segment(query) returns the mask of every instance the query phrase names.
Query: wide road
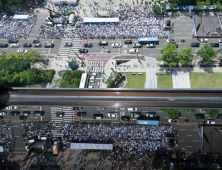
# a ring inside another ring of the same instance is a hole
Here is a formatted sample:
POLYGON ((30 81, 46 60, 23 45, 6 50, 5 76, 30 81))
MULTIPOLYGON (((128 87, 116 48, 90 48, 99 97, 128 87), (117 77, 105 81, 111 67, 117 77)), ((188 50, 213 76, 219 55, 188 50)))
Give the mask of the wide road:
POLYGON ((9 91, 9 98, 8 105, 54 105, 77 106, 102 106, 123 107, 121 106, 130 107, 173 107, 206 108, 222 108, 222 90, 159 90, 119 89, 44 89, 21 89, 17 91, 9 91))

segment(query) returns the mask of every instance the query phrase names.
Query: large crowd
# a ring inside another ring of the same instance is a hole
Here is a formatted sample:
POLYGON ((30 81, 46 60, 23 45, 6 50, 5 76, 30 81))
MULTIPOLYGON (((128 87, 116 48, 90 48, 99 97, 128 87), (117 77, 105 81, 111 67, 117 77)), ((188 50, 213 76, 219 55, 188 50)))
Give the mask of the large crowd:
POLYGON ((1 122, 0 125, 0 146, 3 146, 3 151, 5 152, 9 152, 13 151, 14 147, 15 139, 14 140, 13 130, 12 126, 13 126, 11 122, 10 121, 8 122, 1 122))
POLYGON ((6 39, 13 38, 27 38, 29 35, 37 20, 37 16, 35 15, 30 15, 28 19, 28 21, 20 20, 16 20, 11 17, 11 18, 6 17, 2 17, 2 19, 0 21, 0 38, 8 38, 6 39))

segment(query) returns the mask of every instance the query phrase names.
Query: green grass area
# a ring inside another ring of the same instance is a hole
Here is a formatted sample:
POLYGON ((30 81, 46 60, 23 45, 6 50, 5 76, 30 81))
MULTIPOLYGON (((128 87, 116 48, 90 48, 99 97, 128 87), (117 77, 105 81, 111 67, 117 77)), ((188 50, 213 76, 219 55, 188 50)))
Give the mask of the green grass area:
POLYGON ((222 73, 190 73, 190 78, 191 88, 222 88, 222 73))
POLYGON ((124 72, 121 74, 125 74, 127 78, 128 83, 127 84, 124 88, 144 88, 145 86, 146 73, 143 73, 143 75, 138 75, 138 73, 135 74, 137 75, 132 75, 132 73, 126 73, 124 72))
POLYGON ((160 88, 173 88, 172 79, 172 75, 167 75, 163 74, 165 75, 157 75, 157 87, 160 88))

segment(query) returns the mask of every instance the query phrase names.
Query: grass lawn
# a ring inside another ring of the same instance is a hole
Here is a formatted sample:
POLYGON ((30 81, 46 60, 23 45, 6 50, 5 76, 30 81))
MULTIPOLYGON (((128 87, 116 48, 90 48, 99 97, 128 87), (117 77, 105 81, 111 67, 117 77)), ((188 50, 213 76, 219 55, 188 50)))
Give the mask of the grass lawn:
POLYGON ((222 73, 190 73, 190 78, 191 88, 222 88, 222 73))
POLYGON ((144 88, 145 86, 146 73, 143 72, 143 75, 138 75, 138 73, 135 74, 137 75, 132 75, 132 73, 121 72, 123 73, 121 74, 125 74, 127 78, 127 80, 128 82, 124 88, 144 88))
POLYGON ((157 75, 157 88, 173 88, 172 79, 172 75, 157 75))

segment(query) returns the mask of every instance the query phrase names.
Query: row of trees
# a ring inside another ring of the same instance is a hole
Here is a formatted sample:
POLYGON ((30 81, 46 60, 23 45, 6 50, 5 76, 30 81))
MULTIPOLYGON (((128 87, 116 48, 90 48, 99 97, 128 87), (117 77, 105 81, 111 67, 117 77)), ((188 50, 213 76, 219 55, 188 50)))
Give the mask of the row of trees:
MULTIPOLYGON (((174 66, 181 65, 187 65, 192 64, 192 62, 194 58, 195 55, 194 54, 191 47, 184 48, 180 51, 178 51, 175 44, 169 43, 168 43, 166 47, 162 48, 160 51, 162 55, 163 56, 157 57, 158 62, 159 61, 163 61, 165 65, 166 64, 167 64, 172 67, 174 66)), ((210 44, 205 44, 197 53, 197 55, 203 59, 202 61, 203 63, 208 64, 212 62, 212 60, 216 57, 217 53, 212 46, 208 45, 210 44)))
POLYGON ((15 84, 18 86, 22 86, 26 84, 43 83, 51 82, 55 72, 54 70, 41 70, 33 67, 31 66, 38 62, 43 63, 47 61, 42 58, 42 56, 36 51, 28 51, 28 52, 24 54, 20 53, 10 53, 4 54, 0 56, 0 83, 9 85, 11 84, 15 84))
MULTIPOLYGON (((180 110, 178 109, 167 109, 164 108, 160 110, 168 114, 169 118, 173 119, 177 118, 181 116, 180 114, 180 110)), ((219 115, 220 114, 220 110, 216 109, 203 109, 203 112, 209 115, 211 119, 212 117, 213 119, 219 115)), ((194 115, 196 114, 196 110, 194 109, 186 109, 185 112, 194 115)))

